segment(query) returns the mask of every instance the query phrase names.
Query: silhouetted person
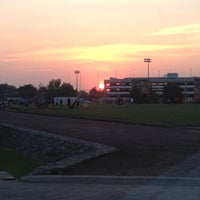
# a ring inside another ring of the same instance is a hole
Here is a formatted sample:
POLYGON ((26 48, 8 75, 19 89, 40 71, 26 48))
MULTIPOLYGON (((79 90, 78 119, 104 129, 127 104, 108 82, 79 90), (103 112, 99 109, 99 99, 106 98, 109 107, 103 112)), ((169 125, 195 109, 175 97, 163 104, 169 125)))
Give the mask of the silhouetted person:
POLYGON ((63 105, 63 100, 61 98, 59 104, 61 108, 63 105))
POLYGON ((54 108, 55 104, 54 99, 52 99, 52 108, 54 108))
POLYGON ((69 109, 71 105, 71 99, 69 97, 67 100, 67 105, 69 109))
POLYGON ((58 99, 56 99, 56 103, 55 104, 57 108, 58 105, 58 99))
POLYGON ((79 97, 76 101, 76 106, 79 107, 80 102, 79 97))

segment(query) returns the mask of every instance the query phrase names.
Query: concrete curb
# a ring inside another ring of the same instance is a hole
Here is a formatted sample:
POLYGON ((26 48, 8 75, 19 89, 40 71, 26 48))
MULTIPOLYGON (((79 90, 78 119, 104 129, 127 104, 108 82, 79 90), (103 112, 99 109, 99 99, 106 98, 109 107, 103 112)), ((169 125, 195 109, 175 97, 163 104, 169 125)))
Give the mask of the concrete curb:
POLYGON ((8 173, 4 171, 0 171, 0 180, 15 180, 15 178, 8 173))
POLYGON ((26 176, 21 178, 20 181, 24 182, 41 183, 68 183, 89 184, 108 184, 119 185, 117 184, 126 185, 138 185, 142 184, 161 185, 172 185, 170 184, 182 185, 186 186, 187 185, 200 185, 200 178, 180 177, 165 177, 145 176, 64 176, 56 175, 58 176, 50 175, 42 175, 40 176, 26 176))

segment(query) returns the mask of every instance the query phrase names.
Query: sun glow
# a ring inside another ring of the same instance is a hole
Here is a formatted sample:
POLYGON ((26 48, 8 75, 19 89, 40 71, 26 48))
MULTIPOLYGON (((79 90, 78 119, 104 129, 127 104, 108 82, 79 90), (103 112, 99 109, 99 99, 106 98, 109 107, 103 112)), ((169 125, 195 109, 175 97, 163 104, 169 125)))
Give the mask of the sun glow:
POLYGON ((103 82, 100 82, 99 84, 99 88, 100 90, 104 90, 105 86, 103 82))

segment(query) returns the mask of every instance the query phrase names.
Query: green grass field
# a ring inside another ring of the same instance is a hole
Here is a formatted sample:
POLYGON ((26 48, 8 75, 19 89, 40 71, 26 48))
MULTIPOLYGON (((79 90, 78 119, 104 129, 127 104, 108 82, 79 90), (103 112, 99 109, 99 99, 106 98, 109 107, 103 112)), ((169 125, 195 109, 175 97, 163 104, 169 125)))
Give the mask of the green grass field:
POLYGON ((0 149, 0 171, 6 171, 16 178, 19 178, 25 175, 26 175, 32 171, 37 167, 41 165, 41 163, 36 161, 30 160, 30 159, 18 154, 13 151, 7 149, 1 148, 0 149))
POLYGON ((200 126, 200 104, 140 104, 142 105, 130 104, 119 105, 113 104, 90 104, 86 106, 82 105, 78 108, 70 109, 64 106, 61 108, 36 109, 30 108, 24 111, 36 114, 42 114, 49 115, 66 117, 81 118, 101 120, 115 121, 120 122, 140 124, 150 125, 173 126, 200 126))

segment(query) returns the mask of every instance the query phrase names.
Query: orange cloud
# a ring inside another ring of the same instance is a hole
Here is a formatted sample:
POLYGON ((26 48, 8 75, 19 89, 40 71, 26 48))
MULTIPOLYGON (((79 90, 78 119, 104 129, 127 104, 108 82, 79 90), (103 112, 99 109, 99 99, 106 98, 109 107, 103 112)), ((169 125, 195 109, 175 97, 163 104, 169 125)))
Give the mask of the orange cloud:
POLYGON ((6 61, 13 60, 39 60, 37 61, 44 60, 65 60, 82 61, 86 61, 103 62, 101 61, 110 62, 121 62, 134 61, 140 59, 142 54, 146 54, 158 51, 163 51, 172 49, 179 49, 189 47, 182 45, 164 45, 154 44, 150 45, 130 44, 112 44, 108 45, 103 45, 88 47, 83 47, 61 48, 54 48, 38 51, 26 53, 22 53, 10 55, 6 55, 0 58, 0 60, 8 60, 6 61))
POLYGON ((172 27, 162 29, 159 31, 151 34, 154 35, 169 35, 184 34, 199 33, 200 33, 200 24, 187 24, 187 25, 172 27))

